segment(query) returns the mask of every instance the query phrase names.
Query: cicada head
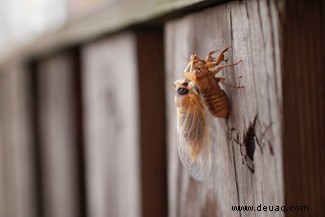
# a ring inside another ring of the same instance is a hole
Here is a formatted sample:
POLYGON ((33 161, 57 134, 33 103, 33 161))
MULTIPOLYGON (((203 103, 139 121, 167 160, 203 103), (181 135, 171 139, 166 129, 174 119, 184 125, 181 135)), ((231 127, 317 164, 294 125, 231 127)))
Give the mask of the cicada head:
POLYGON ((193 88, 194 87, 194 83, 192 82, 190 82, 186 79, 182 79, 175 81, 173 84, 176 90, 175 101, 177 107, 183 107, 183 108, 187 107, 193 95, 197 95, 197 94, 193 88))
POLYGON ((182 80, 178 80, 173 83, 174 86, 176 90, 179 95, 187 95, 190 91, 191 87, 189 86, 189 82, 185 79, 180 79, 182 80))
POLYGON ((206 119, 206 115, 201 97, 198 94, 195 89, 196 87, 194 82, 185 78, 174 82, 174 86, 177 92, 175 96, 175 102, 177 109, 177 143, 179 156, 184 166, 189 173, 195 180, 200 181, 206 179, 209 174, 211 162, 210 153, 210 146, 208 136, 207 124, 206 119))

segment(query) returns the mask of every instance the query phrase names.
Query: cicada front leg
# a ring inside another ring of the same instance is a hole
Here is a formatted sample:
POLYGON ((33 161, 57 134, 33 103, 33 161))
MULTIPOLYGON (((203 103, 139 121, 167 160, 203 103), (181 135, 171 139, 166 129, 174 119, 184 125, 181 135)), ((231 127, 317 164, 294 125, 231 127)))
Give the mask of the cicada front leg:
POLYGON ((209 53, 206 59, 207 64, 208 68, 212 68, 218 65, 223 61, 225 60, 225 58, 224 53, 228 51, 231 47, 226 47, 228 48, 223 49, 215 59, 212 56, 212 54, 218 51, 218 50, 213 51, 209 52, 209 53))
POLYGON ((241 60, 236 63, 223 65, 222 66, 218 66, 216 69, 212 70, 210 70, 210 73, 214 76, 220 71, 224 68, 233 66, 237 65, 243 61, 241 60))
POLYGON ((238 88, 238 89, 246 87, 244 86, 238 86, 231 84, 225 82, 226 79, 223 77, 218 77, 216 78, 217 82, 219 82, 224 85, 229 86, 233 88, 238 88))

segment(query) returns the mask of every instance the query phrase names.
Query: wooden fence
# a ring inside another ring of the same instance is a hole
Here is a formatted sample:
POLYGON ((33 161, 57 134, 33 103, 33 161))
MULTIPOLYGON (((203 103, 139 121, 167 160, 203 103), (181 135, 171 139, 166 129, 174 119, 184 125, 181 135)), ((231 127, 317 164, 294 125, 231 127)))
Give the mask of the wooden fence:
POLYGON ((97 11, 93 15, 70 22, 60 31, 48 36, 0 61, 0 217, 139 217, 168 216, 172 217, 253 216, 325 216, 325 110, 324 35, 324 5, 322 1, 265 0, 237 1, 176 1, 141 1, 136 3, 124 2, 97 11), (241 90, 222 85, 229 98, 231 107, 228 119, 208 118, 209 129, 212 145, 212 170, 208 179, 201 183, 192 180, 182 166, 177 154, 176 141, 176 108, 173 100, 176 93, 171 83, 181 77, 191 52, 203 57, 211 50, 222 49, 229 46, 233 47, 226 54, 229 63, 243 60, 243 64, 223 70, 222 74, 228 83, 246 86, 241 90), (234 206, 254 206, 255 211, 235 211, 234 206), (248 137, 252 137, 252 143, 244 143, 248 137))

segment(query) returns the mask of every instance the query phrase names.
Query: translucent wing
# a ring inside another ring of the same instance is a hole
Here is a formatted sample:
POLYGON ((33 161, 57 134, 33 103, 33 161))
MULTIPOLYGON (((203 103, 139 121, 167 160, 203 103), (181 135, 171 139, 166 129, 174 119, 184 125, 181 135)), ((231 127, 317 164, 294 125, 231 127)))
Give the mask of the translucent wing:
POLYGON ((177 120, 177 133, 178 141, 177 139, 178 150, 179 156, 183 165, 186 169, 192 178, 198 181, 202 181, 206 179, 210 172, 211 164, 210 147, 208 135, 208 130, 207 126, 206 115, 202 103, 197 94, 189 94, 188 97, 190 97, 189 106, 185 109, 180 107, 177 112, 178 113, 177 120))

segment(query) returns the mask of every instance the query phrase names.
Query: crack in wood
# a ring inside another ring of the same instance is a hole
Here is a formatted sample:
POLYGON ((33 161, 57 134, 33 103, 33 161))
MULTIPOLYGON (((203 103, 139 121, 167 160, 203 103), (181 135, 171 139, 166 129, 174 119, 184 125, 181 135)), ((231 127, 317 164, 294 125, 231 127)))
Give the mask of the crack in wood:
MULTIPOLYGON (((235 164, 235 152, 234 147, 232 147, 233 157, 233 164, 234 168, 235 180, 236 188, 237 198, 238 206, 240 206, 240 194, 238 184, 239 186, 238 182, 239 180, 237 176, 237 172, 235 164)), ((240 217, 241 216, 241 212, 239 212, 240 217)))
MULTIPOLYGON (((235 163, 236 161, 235 153, 235 149, 233 145, 232 147, 233 141, 237 144, 241 145, 240 142, 236 142, 239 140, 239 134, 238 133, 235 127, 229 126, 228 127, 228 131, 229 139, 228 137, 229 144, 231 148, 233 161, 233 166, 235 178, 236 191, 237 197, 237 205, 240 206, 240 199, 239 182, 238 184, 239 180, 238 177, 235 163), (237 140, 233 138, 233 133, 236 132, 237 132, 237 138, 238 140, 236 141, 237 140)), ((241 216, 241 212, 239 212, 239 216, 241 216)), ((228 121, 227 124, 228 126, 228 121)))

